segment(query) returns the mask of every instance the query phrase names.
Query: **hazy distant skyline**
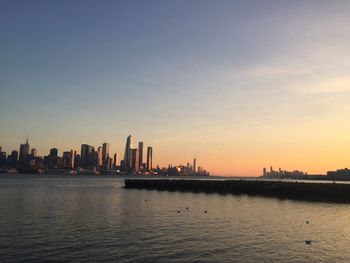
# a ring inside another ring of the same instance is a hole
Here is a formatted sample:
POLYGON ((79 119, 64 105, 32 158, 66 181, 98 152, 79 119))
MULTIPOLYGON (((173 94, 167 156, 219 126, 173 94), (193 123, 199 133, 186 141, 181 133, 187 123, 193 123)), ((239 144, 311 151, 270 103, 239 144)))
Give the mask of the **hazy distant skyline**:
POLYGON ((198 164, 207 168, 214 175, 260 175, 262 167, 271 165, 289 170, 300 169, 313 174, 350 166, 350 44, 350 1, 344 1, 5 1, 0 3, 0 144, 6 152, 16 149, 28 136, 31 147, 37 148, 40 155, 47 154, 50 148, 57 147, 61 153, 71 148, 79 150, 82 143, 98 146, 105 141, 110 143, 110 152, 118 152, 122 159, 126 137, 130 134, 154 148, 154 164, 167 165, 170 161, 174 164, 185 163, 197 156, 198 164))

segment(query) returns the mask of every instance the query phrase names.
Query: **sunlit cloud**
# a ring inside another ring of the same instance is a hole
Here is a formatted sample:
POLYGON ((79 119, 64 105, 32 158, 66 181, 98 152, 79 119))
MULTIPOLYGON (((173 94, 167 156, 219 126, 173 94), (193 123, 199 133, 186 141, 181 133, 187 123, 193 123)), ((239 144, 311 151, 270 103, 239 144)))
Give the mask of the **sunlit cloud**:
POLYGON ((243 81, 246 83, 254 83, 255 86, 259 86, 259 81, 264 84, 266 88, 271 88, 266 85, 266 81, 271 87, 275 87, 283 83, 283 87, 287 88, 292 91, 300 93, 333 93, 346 92, 350 90, 350 50, 344 49, 339 49, 335 50, 328 48, 319 47, 308 50, 304 50, 297 52, 292 56, 274 57, 273 59, 259 63, 240 69, 231 71, 228 75, 232 82, 237 81, 243 81))

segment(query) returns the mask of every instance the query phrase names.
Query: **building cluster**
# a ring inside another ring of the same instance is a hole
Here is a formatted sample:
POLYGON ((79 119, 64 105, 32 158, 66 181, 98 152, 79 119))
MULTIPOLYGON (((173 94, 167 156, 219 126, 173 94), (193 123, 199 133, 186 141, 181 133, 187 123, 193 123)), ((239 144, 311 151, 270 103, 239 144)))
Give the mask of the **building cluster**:
POLYGON ((124 158, 121 162, 120 165, 121 169, 127 173, 137 174, 141 173, 145 173, 153 170, 153 166, 152 162, 153 158, 153 151, 152 147, 147 147, 147 154, 145 162, 144 161, 143 155, 144 151, 144 147, 143 142, 138 142, 138 147, 136 148, 133 147, 133 138, 130 134, 127 138, 125 147, 124 158))
POLYGON ((269 171, 268 172, 266 168, 263 168, 263 172, 262 177, 272 179, 276 178, 277 179, 306 179, 308 176, 308 174, 298 170, 290 171, 282 170, 280 167, 278 170, 274 170, 272 166, 271 166, 269 171))
POLYGON ((192 166, 188 163, 186 167, 181 165, 176 167, 170 166, 167 168, 153 167, 153 149, 150 145, 144 150, 144 144, 141 140, 134 148, 133 136, 129 135, 126 141, 124 154, 124 158, 120 161, 118 153, 110 154, 110 144, 105 142, 100 146, 96 148, 92 145, 86 144, 81 145, 80 153, 74 150, 65 151, 59 157, 58 148, 51 148, 48 155, 43 157, 39 156, 35 148, 31 148, 27 139, 25 143, 20 145, 19 152, 15 150, 8 155, 0 149, 0 172, 17 173, 43 173, 96 174, 137 174, 182 175, 210 175, 203 168, 199 167, 196 170, 196 160, 195 158, 192 166))
POLYGON ((185 165, 179 164, 181 165, 176 166, 170 165, 166 168, 159 169, 161 168, 157 167, 156 171, 158 175, 177 176, 208 176, 211 174, 203 168, 199 166, 197 167, 196 162, 197 162, 195 157, 193 160, 193 164, 188 163, 185 165))
POLYGON ((263 173, 262 177, 264 178, 273 179, 299 179, 320 180, 350 180, 350 169, 346 168, 342 169, 339 169, 335 171, 328 171, 326 175, 322 174, 311 174, 305 173, 301 171, 296 170, 291 172, 283 170, 280 169, 276 171, 271 167, 270 166, 270 171, 267 171, 266 168, 263 168, 263 173))
POLYGON ((332 180, 350 180, 350 169, 346 168, 342 169, 339 169, 335 171, 328 171, 327 173, 327 177, 332 180))

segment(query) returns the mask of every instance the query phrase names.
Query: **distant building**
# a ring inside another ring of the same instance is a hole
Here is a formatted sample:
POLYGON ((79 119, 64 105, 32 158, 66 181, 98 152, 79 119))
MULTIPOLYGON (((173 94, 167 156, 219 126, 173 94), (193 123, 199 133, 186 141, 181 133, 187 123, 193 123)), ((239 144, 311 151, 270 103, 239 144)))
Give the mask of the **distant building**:
POLYGON ((329 171, 327 172, 327 176, 329 179, 344 180, 349 180, 350 178, 350 169, 346 168, 342 169, 339 169, 335 171, 329 171))
POLYGON ((103 151, 102 147, 98 147, 97 154, 98 155, 97 160, 97 165, 98 167, 102 166, 103 162, 103 151))
POLYGON ((82 144, 81 147, 81 166, 84 168, 88 168, 91 164, 92 160, 92 156, 93 148, 91 145, 86 144, 82 144))
POLYGON ((278 171, 273 170, 272 165, 269 172, 266 171, 266 168, 263 168, 263 172, 262 176, 266 178, 273 179, 284 179, 282 178, 289 179, 304 179, 308 177, 308 174, 298 170, 290 171, 283 170, 280 168, 279 167, 278 171))
POLYGON ((31 156, 33 157, 37 157, 37 152, 36 148, 32 148, 31 151, 31 156))
POLYGON ((139 172, 140 168, 139 159, 139 149, 131 149, 132 160, 131 169, 132 172, 135 173, 139 172))
POLYGON ((114 156, 113 161, 113 165, 115 168, 119 166, 119 157, 118 153, 115 153, 114 156))
POLYGON ((0 166, 5 166, 6 164, 7 159, 6 156, 7 158, 6 152, 0 151, 0 166))
POLYGON ((109 157, 109 143, 103 143, 102 148, 102 160, 104 164, 107 160, 108 155, 109 157))
POLYGON ((133 141, 133 139, 131 135, 130 134, 127 138, 125 147, 124 158, 124 169, 127 173, 128 172, 130 171, 131 163, 131 152, 133 141))
POLYGON ((19 158, 19 162, 22 166, 23 165, 26 163, 27 159, 27 157, 30 153, 30 147, 28 141, 28 139, 27 139, 25 144, 20 144, 19 158))
POLYGON ((138 155, 139 153, 138 163, 139 169, 142 169, 143 159, 143 142, 139 142, 138 145, 138 155))
POLYGON ((150 147, 147 147, 147 164, 146 166, 148 171, 152 170, 153 166, 152 168, 152 164, 153 152, 152 147, 148 146, 150 147))
POLYGON ((57 148, 54 148, 50 149, 50 156, 53 157, 57 157, 58 155, 58 149, 57 148))
POLYGON ((12 152, 9 158, 10 165, 15 166, 17 165, 18 159, 18 151, 14 151, 16 150, 12 151, 12 152))
POLYGON ((74 157, 75 155, 74 160, 74 168, 78 168, 81 167, 81 156, 79 154, 78 155, 76 151, 74 151, 74 157))
POLYGON ((196 158, 194 158, 193 161, 193 174, 196 175, 196 158))
POLYGON ((107 170, 111 170, 113 165, 113 162, 112 157, 111 159, 108 155, 107 157, 105 165, 106 169, 107 170))
POLYGON ((74 154, 72 149, 71 151, 69 151, 63 152, 62 161, 62 165, 64 169, 74 169, 74 154))

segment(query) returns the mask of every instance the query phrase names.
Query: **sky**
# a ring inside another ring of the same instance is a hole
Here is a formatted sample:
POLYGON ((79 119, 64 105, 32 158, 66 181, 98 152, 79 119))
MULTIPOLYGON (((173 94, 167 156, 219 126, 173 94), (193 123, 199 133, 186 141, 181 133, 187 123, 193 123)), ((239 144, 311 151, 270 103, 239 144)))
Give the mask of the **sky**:
POLYGON ((188 163, 196 156, 198 164, 216 175, 256 176, 262 174, 262 168, 271 166, 288 170, 296 169, 315 174, 350 166, 350 1, 271 1, 267 0, 247 1, 194 1, 188 0, 136 1, 33 1, 1 0, 0 5, 0 146, 8 153, 29 137, 30 146, 37 148, 39 155, 47 155, 50 148, 57 147, 60 155, 65 150, 74 149, 80 151, 81 143, 88 143, 96 147, 109 141, 112 153, 117 152, 123 157, 126 137, 131 134, 135 139, 153 147, 154 163, 163 166, 188 163))

